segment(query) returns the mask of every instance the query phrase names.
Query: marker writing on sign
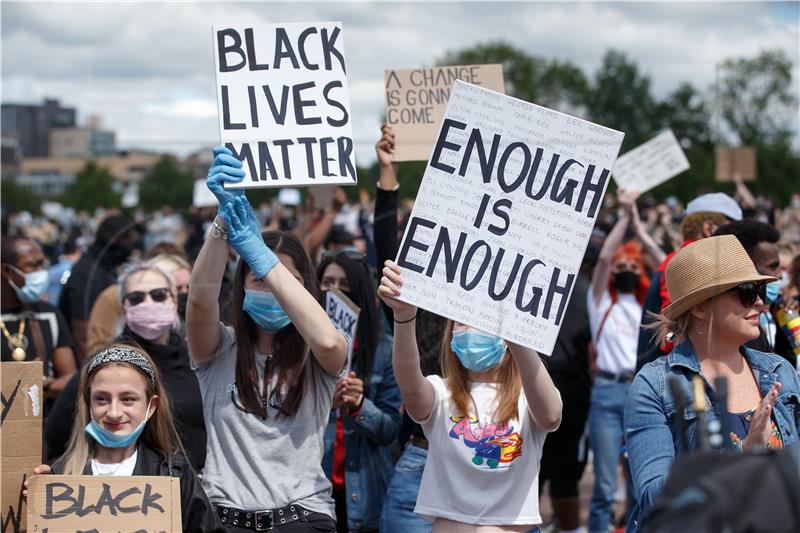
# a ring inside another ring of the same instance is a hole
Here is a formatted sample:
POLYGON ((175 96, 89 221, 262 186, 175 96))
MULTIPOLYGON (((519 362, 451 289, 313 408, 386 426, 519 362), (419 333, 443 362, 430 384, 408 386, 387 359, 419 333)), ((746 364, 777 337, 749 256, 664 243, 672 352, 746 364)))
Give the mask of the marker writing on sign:
POLYGON ((354 316, 349 309, 340 308, 336 300, 330 298, 328 301, 328 306, 327 313, 332 322, 337 329, 348 336, 348 338, 355 338, 355 327, 357 323, 358 316, 354 316))
POLYGON ((112 494, 110 485, 103 483, 103 489, 95 503, 86 502, 86 487, 79 484, 77 496, 73 496, 74 490, 72 486, 59 482, 46 483, 45 490, 45 513, 40 517, 47 520, 61 518, 74 514, 79 517, 83 517, 92 513, 99 514, 107 512, 114 516, 118 513, 128 514, 133 513, 141 514, 145 516, 152 510, 164 513, 164 508, 156 502, 162 498, 161 494, 152 492, 152 486, 146 482, 144 486, 144 492, 138 487, 131 487, 122 491, 116 495, 112 494), (126 506, 125 500, 132 499, 131 504, 126 506))
POLYGON ((18 495, 18 499, 16 509, 9 505, 7 511, 3 517, 0 526, 0 532, 5 533, 9 531, 13 533, 19 533, 21 526, 21 522, 23 514, 22 509, 24 500, 23 495, 24 485, 27 475, 23 474, 20 485, 18 495), (7 528, 11 526, 10 530, 7 528))
POLYGON ((21 384, 21 379, 17 381, 17 382, 11 394, 8 399, 0 392, 0 401, 2 404, 2 413, 0 416, 0 426, 3 423, 12 406, 15 399, 17 395, 19 388, 21 384))
POLYGON ((488 184, 495 178, 503 193, 511 193, 523 186, 526 197, 537 201, 546 200, 572 207, 580 214, 588 202, 587 218, 593 218, 597 211, 610 173, 609 169, 599 169, 593 164, 586 165, 573 158, 562 158, 561 154, 551 153, 546 160, 544 148, 538 147, 533 149, 523 142, 511 142, 500 152, 502 135, 495 133, 492 138, 488 155, 481 132, 477 126, 471 129, 465 146, 446 140, 450 129, 467 130, 467 123, 445 118, 431 157, 430 166, 451 175, 457 172, 459 176, 464 177, 471 163, 473 152, 477 154, 483 183, 488 184), (443 150, 459 152, 464 149, 458 169, 441 161, 443 150), (581 182, 571 178, 565 179, 567 173, 573 166, 586 170, 581 182), (515 160, 521 158, 522 163, 518 171, 509 176, 506 171, 512 156, 515 160), (544 168, 543 161, 548 169, 541 180, 537 180, 540 168, 544 168), (594 175, 598 169, 600 173, 596 180, 594 175))

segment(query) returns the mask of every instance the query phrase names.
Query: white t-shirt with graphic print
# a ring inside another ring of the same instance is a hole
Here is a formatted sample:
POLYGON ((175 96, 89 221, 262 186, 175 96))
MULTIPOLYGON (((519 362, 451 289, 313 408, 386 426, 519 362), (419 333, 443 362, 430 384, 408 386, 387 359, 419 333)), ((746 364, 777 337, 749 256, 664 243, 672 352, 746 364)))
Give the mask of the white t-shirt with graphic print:
POLYGON ((498 385, 491 383, 472 383, 471 393, 478 413, 477 417, 464 418, 455 414, 446 380, 438 376, 427 376, 435 391, 434 407, 428 419, 420 422, 429 443, 429 448, 417 501, 415 512, 431 520, 438 517, 474 525, 533 525, 541 523, 538 501, 538 477, 543 446, 547 432, 535 426, 528 412, 528 405, 523 392, 519 396, 518 411, 522 422, 513 419, 507 426, 498 426, 492 419, 497 407, 498 385))

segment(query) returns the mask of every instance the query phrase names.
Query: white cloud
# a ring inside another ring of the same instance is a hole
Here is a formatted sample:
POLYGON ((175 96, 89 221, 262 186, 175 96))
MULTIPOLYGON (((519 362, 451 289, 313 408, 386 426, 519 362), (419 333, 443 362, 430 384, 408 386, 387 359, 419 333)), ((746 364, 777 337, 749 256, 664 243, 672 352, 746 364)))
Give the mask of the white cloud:
POLYGON ((374 160, 373 146, 383 110, 383 69, 430 65, 447 52, 500 39, 537 56, 572 61, 591 77, 608 48, 623 50, 652 80, 654 93, 661 98, 685 80, 704 91, 714 82, 715 66, 726 57, 752 57, 766 49, 783 49, 795 65, 795 84, 800 94, 800 7, 799 3, 677 2, 542 3, 538 2, 292 3, 256 2, 238 3, 184 2, 156 3, 0 3, 2 14, 2 89, 4 101, 38 102, 44 97, 59 97, 64 104, 77 107, 82 116, 98 113, 106 126, 117 130, 120 144, 184 153, 218 142, 211 34, 212 24, 341 20, 344 24, 352 113, 358 161, 364 165, 374 160))

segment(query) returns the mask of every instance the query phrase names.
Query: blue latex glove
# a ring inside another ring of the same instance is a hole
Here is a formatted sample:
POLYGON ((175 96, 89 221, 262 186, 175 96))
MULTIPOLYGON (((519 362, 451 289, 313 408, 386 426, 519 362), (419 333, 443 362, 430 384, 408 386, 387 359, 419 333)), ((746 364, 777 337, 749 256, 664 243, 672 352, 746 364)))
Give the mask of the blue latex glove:
POLYGON ((253 272, 257 280, 263 279, 279 261, 278 257, 265 243, 260 231, 253 231, 252 226, 248 221, 252 212, 249 202, 244 197, 234 196, 220 206, 220 215, 224 218, 227 225, 228 237, 228 242, 249 266, 253 272))
POLYGON ((260 234, 260 223, 246 200, 244 189, 225 189, 222 184, 229 183, 239 184, 244 179, 245 173, 242 162, 237 159, 227 147, 221 145, 213 148, 214 158, 207 177, 207 187, 216 197, 220 206, 220 215, 224 204, 234 197, 244 198, 248 208, 251 228, 255 233, 260 234))

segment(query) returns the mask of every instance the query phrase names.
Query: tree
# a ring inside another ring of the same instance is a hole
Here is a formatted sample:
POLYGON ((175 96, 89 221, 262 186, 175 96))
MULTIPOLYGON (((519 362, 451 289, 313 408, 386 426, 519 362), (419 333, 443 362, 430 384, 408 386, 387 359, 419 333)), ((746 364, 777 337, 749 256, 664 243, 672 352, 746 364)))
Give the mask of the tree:
POLYGON ((649 77, 641 73, 637 65, 629 60, 622 51, 608 50, 605 55, 587 94, 587 101, 589 120, 625 133, 621 154, 650 139, 659 127, 656 102, 651 93, 651 82, 649 77))
POLYGON ((99 166, 93 161, 88 161, 81 171, 76 175, 76 180, 65 192, 59 200, 63 205, 80 210, 93 211, 96 207, 113 208, 120 208, 121 195, 113 190, 113 178, 107 169, 99 166))
POLYGON ((763 51, 756 58, 731 58, 724 61, 718 68, 718 82, 715 86, 719 109, 726 130, 733 134, 741 145, 771 144, 788 141, 792 134, 792 125, 796 125, 798 114, 796 88, 792 86, 792 63, 782 50, 763 51))
POLYGON ((156 210, 166 205, 176 209, 187 209, 191 206, 193 191, 193 180, 190 173, 182 171, 177 161, 173 156, 165 155, 158 160, 141 183, 139 191, 139 205, 148 210, 156 210))
POLYGON ((676 137, 685 149, 695 146, 699 146, 708 149, 713 148, 712 138, 710 129, 711 115, 703 96, 689 82, 684 82, 661 102, 656 106, 660 129, 672 129, 676 137))
POLYGON ((16 212, 27 211, 33 213, 37 213, 41 207, 42 199, 36 194, 24 187, 19 186, 11 179, 2 179, 2 204, 8 208, 12 212, 16 212))

